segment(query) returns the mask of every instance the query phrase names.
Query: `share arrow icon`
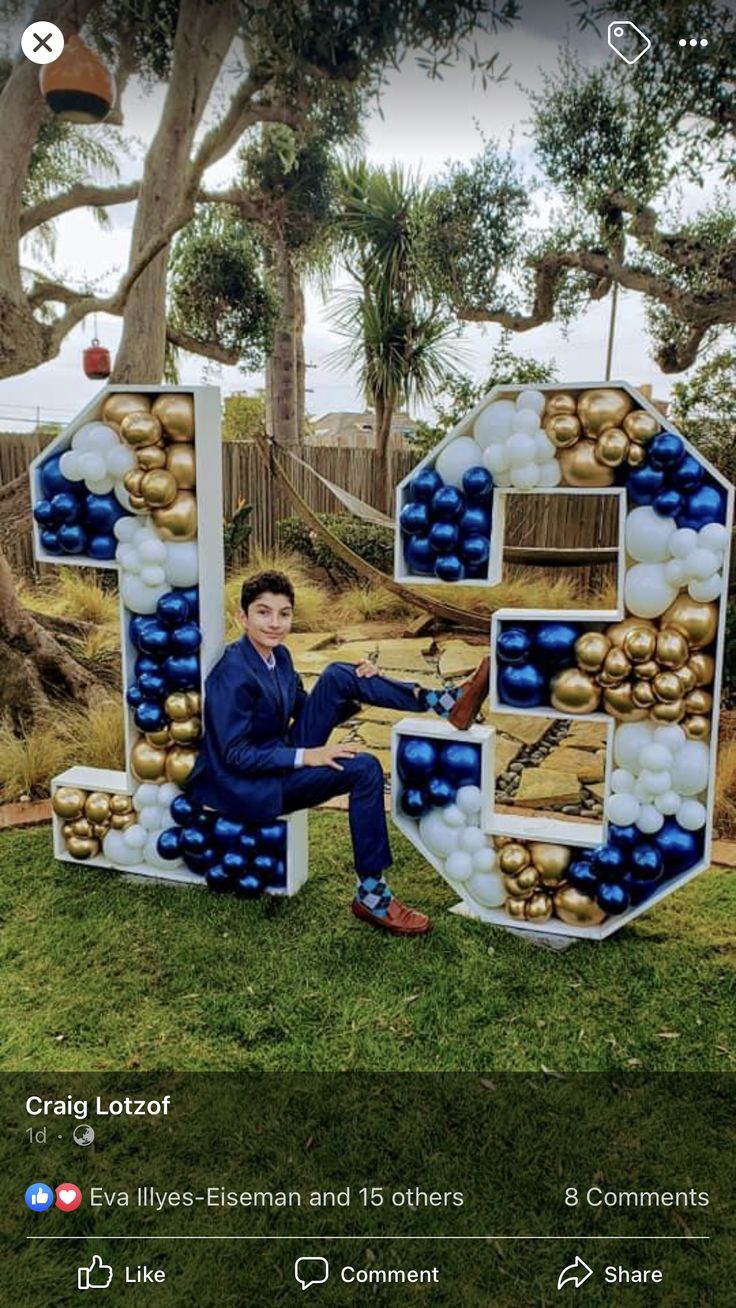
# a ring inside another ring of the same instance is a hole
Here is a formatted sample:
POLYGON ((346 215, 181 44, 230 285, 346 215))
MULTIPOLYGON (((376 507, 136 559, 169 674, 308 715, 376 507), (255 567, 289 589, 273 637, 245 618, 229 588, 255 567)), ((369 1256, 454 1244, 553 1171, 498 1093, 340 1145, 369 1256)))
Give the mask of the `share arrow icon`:
POLYGON ((557 1289, 560 1290, 565 1285, 570 1282, 574 1283, 576 1289, 581 1287, 588 1278, 593 1275, 593 1269, 589 1267, 582 1258, 578 1255, 574 1262, 565 1267, 559 1275, 557 1289))

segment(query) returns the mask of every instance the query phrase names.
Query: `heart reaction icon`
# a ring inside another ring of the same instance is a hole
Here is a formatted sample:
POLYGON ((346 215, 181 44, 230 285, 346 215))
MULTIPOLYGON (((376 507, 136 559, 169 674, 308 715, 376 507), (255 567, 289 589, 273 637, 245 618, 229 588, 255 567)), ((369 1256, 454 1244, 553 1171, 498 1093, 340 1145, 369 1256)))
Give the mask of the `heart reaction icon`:
POLYGON ((74 1183, 66 1182, 59 1185, 56 1189, 56 1205, 60 1210, 68 1212, 78 1208, 82 1201, 82 1192, 74 1183))

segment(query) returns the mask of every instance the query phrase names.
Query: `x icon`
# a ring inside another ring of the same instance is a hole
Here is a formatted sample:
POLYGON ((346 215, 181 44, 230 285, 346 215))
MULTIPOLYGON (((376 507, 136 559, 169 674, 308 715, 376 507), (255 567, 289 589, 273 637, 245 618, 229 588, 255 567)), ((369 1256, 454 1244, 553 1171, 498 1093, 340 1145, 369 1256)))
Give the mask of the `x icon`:
POLYGON ((32 62, 41 65, 52 63, 63 53, 65 44, 63 32, 53 23, 47 20, 41 20, 31 24, 23 32, 21 40, 21 48, 24 55, 32 62))
POLYGON ((35 32, 36 40, 36 44, 34 47, 34 53, 38 52, 42 47, 50 53, 52 53, 51 47, 49 46, 48 42, 52 39, 53 33, 49 32, 44 38, 39 34, 35 32))

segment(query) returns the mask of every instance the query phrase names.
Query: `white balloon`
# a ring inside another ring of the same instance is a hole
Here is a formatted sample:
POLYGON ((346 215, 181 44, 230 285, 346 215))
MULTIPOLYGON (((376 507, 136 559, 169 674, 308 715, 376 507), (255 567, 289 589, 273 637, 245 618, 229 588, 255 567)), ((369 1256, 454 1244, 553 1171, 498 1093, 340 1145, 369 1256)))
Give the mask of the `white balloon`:
POLYGON ((516 410, 522 410, 529 409, 534 411, 538 415, 542 415, 546 403, 545 394, 535 389, 528 389, 521 392, 517 398, 516 403, 516 410))
POLYGON ((456 803, 463 813, 469 816, 473 816, 481 811, 482 803, 482 794, 479 787, 471 785, 467 785, 459 788, 456 795, 456 803))
POLYGON ((466 815, 459 807, 456 803, 451 803, 440 809, 439 812, 445 825, 451 828, 457 828, 464 827, 466 823, 466 815))
POLYGON ((137 466, 137 460, 134 452, 129 446, 121 444, 110 450, 105 457, 105 463, 107 474, 117 480, 122 480, 126 473, 137 466))
POLYGON ((507 488, 511 486, 510 475, 509 471, 503 470, 494 475, 495 484, 497 488, 507 488))
POLYGON ((619 793, 610 796, 606 804, 606 813, 611 822, 617 825, 626 826, 634 824, 639 816, 640 804, 633 794, 619 793))
POLYGON ((684 799, 677 810, 677 823, 686 830, 693 831, 698 830, 705 826, 707 819, 707 809, 700 801, 693 799, 684 799))
POLYGON ((644 834, 654 834, 661 829, 664 824, 664 816, 653 804, 645 804, 641 806, 636 825, 644 834))
POLYGON ((80 457, 78 453, 71 448, 62 454, 59 461, 59 468, 63 475, 68 479, 74 481, 79 481, 83 480, 84 474, 80 467, 80 457))
POLYGON ((547 463, 556 459, 556 448, 553 442, 549 438, 544 431, 540 431, 533 437, 534 447, 533 460, 540 464, 547 463))
POLYGON ((675 558, 683 560, 698 546, 698 533, 689 528, 679 528, 672 532, 668 543, 669 553, 675 558))
POLYGON ((477 851, 472 855, 473 865, 473 869, 475 873, 487 873, 492 871, 496 866, 496 858, 495 851, 491 845, 486 845, 486 847, 477 851))
POLYGON ((705 580, 693 580, 688 583, 688 592, 691 598, 699 602, 709 602, 719 598, 723 589, 723 579, 720 573, 716 573, 705 580))
POLYGON ((161 809, 156 802, 152 805, 143 807, 140 812, 139 819, 141 826, 150 832, 161 830, 162 822, 165 820, 161 809))
POLYGON ((129 493, 122 483, 115 482, 114 491, 115 496, 123 508, 130 514, 137 514, 143 510, 134 510, 131 504, 129 493))
POLYGON ((122 544, 117 546, 116 551, 116 558, 122 568, 129 573, 139 573, 141 565, 137 550, 133 544, 122 544))
POLYGON ((512 467, 509 474, 511 485, 519 489, 532 489, 536 487, 539 481, 539 465, 533 462, 531 462, 520 467, 512 467))
POLYGON ((650 789, 646 780, 639 777, 635 783, 633 793, 634 797, 642 804, 648 804, 653 800, 654 796, 650 789))
POLYGON ((703 581, 718 573, 720 565, 719 557, 713 551, 703 548, 697 548, 690 553, 685 561, 686 572, 689 580, 703 581))
POLYGON ((507 471, 510 465, 509 459, 509 455, 506 443, 490 444, 484 449, 481 460, 484 467, 493 474, 496 479, 499 474, 507 471))
POLYGON ((124 842, 128 848, 133 849, 137 851, 143 849, 148 838, 148 833, 145 827, 138 822, 128 828, 122 833, 124 842))
POLYGON ((114 482, 111 477, 106 476, 99 480, 86 479, 86 485, 88 490, 92 493, 98 495, 105 495, 114 489, 114 482))
POLYGON ((533 461, 535 456, 535 440, 533 436, 518 431, 510 437, 506 444, 511 469, 521 467, 533 461))
POLYGON ((452 880, 459 882, 467 880, 471 875, 473 871, 473 865, 470 853, 458 850, 450 854, 445 863, 445 873, 452 880))
POLYGON ((698 533, 698 545, 721 554, 728 548, 730 539, 728 531, 721 523, 710 523, 700 529, 698 533))
POLYGON ((562 477, 562 470, 556 456, 552 461, 544 462, 539 465, 538 486, 546 488, 552 488, 560 484, 562 477))
POLYGON ((662 563, 669 559, 671 552, 668 544, 676 527, 675 519, 662 517, 649 506, 640 506, 634 508, 628 515, 626 521, 626 549, 629 556, 639 563, 651 564, 662 563))
POLYGON ((173 800, 181 791, 180 787, 172 782, 166 782, 157 786, 157 804, 168 813, 173 800))
POLYGON ((481 464, 482 456, 482 451, 479 445, 473 440, 467 437, 458 437, 451 441, 440 451, 435 462, 435 468, 446 484, 461 487, 463 474, 470 468, 481 464))
POLYGON ((632 773, 638 773, 640 752, 643 747, 651 742, 654 736, 654 728, 649 722, 637 722, 635 723, 623 723, 616 729, 614 739, 614 759, 618 766, 627 769, 632 773))
POLYGON ((85 425, 76 432, 72 439, 72 445, 75 450, 101 453, 119 444, 119 438, 114 428, 101 422, 92 422, 85 425))
POLYGON ((83 474, 84 480, 97 481, 102 480, 105 476, 105 463, 101 455, 96 452, 89 451, 79 454, 79 466, 83 474))
POLYGON ((158 787, 155 783, 149 782, 144 782, 139 785, 133 795, 133 806, 136 811, 140 813, 144 808, 156 805, 158 801, 158 787))
POLYGON ((621 768, 615 768, 612 774, 611 780, 612 788, 615 793, 628 794, 632 793, 634 788, 635 780, 633 772, 627 769, 621 768))
POLYGON ((143 851, 143 862, 149 866, 158 869, 172 870, 180 868, 184 866, 182 859, 173 860, 165 859, 158 853, 156 846, 159 832, 150 834, 143 851))
POLYGON ((662 742, 654 742, 643 747, 640 754, 640 763, 642 768, 654 771, 660 771, 668 769, 671 763, 671 752, 662 742))
POLYGON ((678 588, 687 581, 686 570, 686 561, 678 559, 670 559, 664 565, 664 576, 667 583, 678 588))
POLYGON ((168 583, 172 586, 185 588, 195 585, 198 579, 198 554, 196 542, 192 541, 168 543, 166 547, 167 553, 165 569, 168 583))
POLYGON ((123 838, 125 833, 114 829, 107 832, 103 840, 102 850, 106 858, 115 866, 132 866, 140 862, 140 850, 127 846, 123 838))
POLYGON ((510 432, 512 419, 516 411, 513 403, 509 401, 496 401, 485 408, 475 420, 474 431, 475 440, 483 450, 489 444, 500 437, 504 439, 510 432))
POLYGON ((151 564, 142 567, 140 571, 141 580, 147 585, 157 587, 165 584, 166 580, 166 574, 163 568, 159 565, 151 564))
POLYGON ((681 798, 675 791, 670 789, 658 795, 654 799, 654 805, 659 812, 666 816, 672 816, 676 814, 682 802, 681 798))
POLYGON ((521 409, 516 412, 512 420, 512 432, 517 433, 526 433, 532 435, 540 430, 540 422, 539 415, 531 409, 521 409))
POLYGON ((169 591, 169 586, 155 587, 148 586, 137 576, 126 572, 121 579, 120 592, 125 606, 135 613, 147 615, 155 612, 158 601, 169 591))
POLYGON ((630 613, 637 617, 653 618, 662 614, 674 601, 677 596, 678 590, 667 582, 662 564, 637 562, 625 574, 624 597, 626 607, 630 613))
POLYGON ((653 740, 656 744, 664 746, 671 754, 681 746, 688 739, 684 730, 679 724, 672 723, 655 728, 653 740))
POLYGON ((459 840, 459 829, 450 827, 443 822, 439 812, 435 811, 421 817, 419 824, 419 834, 421 839, 430 851, 439 857, 447 857, 457 848, 459 840))
POLYGON ((161 539, 155 537, 143 539, 138 546, 138 553, 142 562, 146 564, 163 564, 167 558, 166 545, 161 539))
POLYGON ((704 791, 708 785, 710 757, 709 747, 703 742, 687 740, 674 755, 671 767, 672 788, 684 796, 695 796, 704 791))
POLYGON ((475 871, 466 884, 467 893, 478 903, 484 907, 493 908, 502 906, 505 901, 506 893, 502 877, 499 873, 491 871, 475 871))
POLYGON ((487 836, 476 826, 469 826, 460 832, 459 847, 460 849, 472 855, 487 845, 487 836))
POLYGON ((665 792, 671 788, 671 773, 667 770, 660 770, 654 771, 644 769, 640 775, 639 782, 646 785, 650 795, 654 797, 665 792))
POLYGON ((118 541, 127 544, 131 543, 137 532, 138 524, 136 519, 128 517, 121 517, 114 522, 113 533, 118 541))

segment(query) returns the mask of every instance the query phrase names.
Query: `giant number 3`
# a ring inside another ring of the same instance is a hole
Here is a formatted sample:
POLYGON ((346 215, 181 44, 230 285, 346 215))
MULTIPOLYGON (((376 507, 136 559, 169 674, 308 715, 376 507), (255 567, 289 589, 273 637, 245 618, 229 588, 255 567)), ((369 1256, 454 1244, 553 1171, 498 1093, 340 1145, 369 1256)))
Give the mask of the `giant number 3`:
POLYGON ((202 739, 203 677, 222 652, 224 585, 219 391, 215 388, 105 388, 30 467, 37 559, 49 563, 62 562, 117 570, 119 578, 122 666, 125 701, 125 772, 76 765, 51 782, 55 856, 178 882, 192 882, 250 897, 264 892, 293 895, 306 877, 306 814, 263 824, 246 824, 191 803, 183 789, 202 739))
POLYGON ((615 609, 558 613, 542 610, 497 611, 490 632, 492 712, 605 723, 604 820, 524 816, 496 809, 493 757, 496 729, 476 726, 462 735, 451 728, 404 720, 393 729, 394 819, 476 915, 490 922, 547 935, 604 938, 709 865, 719 699, 725 631, 728 560, 733 522, 733 487, 688 444, 647 400, 626 383, 576 384, 533 389, 495 388, 398 487, 395 575, 402 581, 492 585, 501 579, 505 505, 509 493, 616 496, 619 511, 618 600, 615 609))

